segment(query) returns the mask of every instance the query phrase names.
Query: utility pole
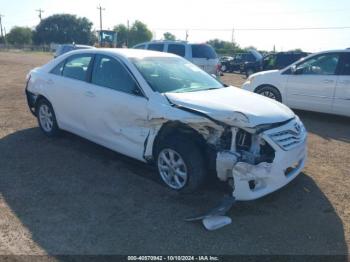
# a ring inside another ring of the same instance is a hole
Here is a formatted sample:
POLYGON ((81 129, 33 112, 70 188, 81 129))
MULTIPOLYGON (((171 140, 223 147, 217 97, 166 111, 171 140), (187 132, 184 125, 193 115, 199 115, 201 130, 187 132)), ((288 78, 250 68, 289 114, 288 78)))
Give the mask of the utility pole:
POLYGON ((1 38, 3 38, 4 37, 3 32, 2 20, 2 16, 3 18, 4 16, 0 14, 0 24, 1 38))
POLYGON ((189 34, 187 29, 186 32, 186 42, 188 40, 189 34))
POLYGON ((130 29, 129 24, 129 20, 127 20, 127 25, 126 40, 126 46, 128 49, 129 45, 129 31, 130 29))
POLYGON ((36 10, 39 14, 38 16, 40 20, 41 23, 42 20, 42 13, 45 11, 40 8, 36 10))
POLYGON ((231 39, 233 45, 235 41, 234 32, 234 26, 232 29, 232 38, 231 39))
POLYGON ((96 8, 99 9, 100 17, 100 30, 101 32, 103 27, 102 24, 102 11, 106 10, 104 9, 106 8, 102 8, 100 4, 99 7, 96 8))

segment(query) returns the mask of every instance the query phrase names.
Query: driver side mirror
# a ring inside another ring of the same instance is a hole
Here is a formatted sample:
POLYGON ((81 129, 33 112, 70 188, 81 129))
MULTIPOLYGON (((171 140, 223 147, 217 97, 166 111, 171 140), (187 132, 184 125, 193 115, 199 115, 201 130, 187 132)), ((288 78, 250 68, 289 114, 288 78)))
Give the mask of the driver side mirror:
POLYGON ((291 69, 291 73, 297 75, 298 74, 302 74, 303 70, 303 68, 299 68, 295 65, 294 65, 289 69, 291 69))

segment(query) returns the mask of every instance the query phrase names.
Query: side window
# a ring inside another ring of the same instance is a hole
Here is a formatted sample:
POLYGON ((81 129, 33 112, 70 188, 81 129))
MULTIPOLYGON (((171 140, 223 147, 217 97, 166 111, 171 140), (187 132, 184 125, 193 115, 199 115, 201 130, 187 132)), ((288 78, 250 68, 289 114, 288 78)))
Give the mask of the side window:
POLYGON ((145 49, 145 45, 139 45, 133 48, 137 49, 145 49))
POLYGON ((339 58, 339 54, 323 54, 316 56, 309 59, 299 64, 297 68, 298 74, 311 75, 334 75, 336 72, 337 67, 339 58))
POLYGON ((50 72, 50 73, 61 76, 63 71, 63 67, 65 62, 65 60, 61 62, 53 68, 50 72))
POLYGON ((171 53, 184 57, 185 55, 185 47, 184 45, 176 44, 169 44, 168 47, 168 52, 171 53))
POLYGON ((71 57, 68 58, 66 63, 63 69, 62 74, 63 76, 74 79, 84 81, 86 81, 88 68, 92 59, 92 55, 88 55, 86 54, 84 55, 75 55, 71 57))
POLYGON ((149 44, 148 46, 148 50, 159 51, 161 51, 161 53, 164 49, 164 44, 149 44))
POLYGON ((350 76, 350 53, 345 53, 342 55, 341 66, 341 70, 340 74, 342 75, 346 75, 350 76))
POLYGON ((142 95, 137 85, 134 80, 120 62, 119 62, 113 58, 106 56, 102 56, 100 55, 96 57, 91 80, 93 84, 120 91, 136 95, 142 95))
POLYGON ((191 46, 192 48, 192 57, 195 58, 201 58, 212 59, 216 59, 217 57, 217 55, 212 47, 206 44, 195 44, 191 46))

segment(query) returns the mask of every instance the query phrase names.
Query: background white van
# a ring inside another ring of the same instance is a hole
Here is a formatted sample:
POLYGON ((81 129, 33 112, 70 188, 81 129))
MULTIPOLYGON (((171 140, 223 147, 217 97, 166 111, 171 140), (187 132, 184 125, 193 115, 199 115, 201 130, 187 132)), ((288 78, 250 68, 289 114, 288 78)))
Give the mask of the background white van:
POLYGON ((183 57, 199 67, 208 73, 211 74, 219 75, 219 60, 217 55, 214 49, 209 45, 204 43, 200 44, 189 43, 185 41, 152 41, 150 42, 145 42, 134 46, 133 48, 138 49, 144 49, 156 51, 172 53, 183 57))

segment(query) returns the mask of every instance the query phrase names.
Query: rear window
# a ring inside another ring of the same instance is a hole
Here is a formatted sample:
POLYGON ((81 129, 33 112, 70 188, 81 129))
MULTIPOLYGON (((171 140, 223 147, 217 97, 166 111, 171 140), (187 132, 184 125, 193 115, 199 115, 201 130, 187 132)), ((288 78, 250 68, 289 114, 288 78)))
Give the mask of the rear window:
POLYGON ((169 44, 168 47, 168 52, 171 53, 184 57, 185 55, 185 47, 184 45, 176 44, 169 44))
POLYGON ((217 56, 214 50, 211 46, 204 44, 201 44, 197 45, 192 45, 192 57, 195 58, 201 58, 212 59, 216 59, 217 57, 217 56))
POLYGON ((163 51, 164 49, 164 44, 149 44, 148 46, 148 50, 159 51, 163 51))

